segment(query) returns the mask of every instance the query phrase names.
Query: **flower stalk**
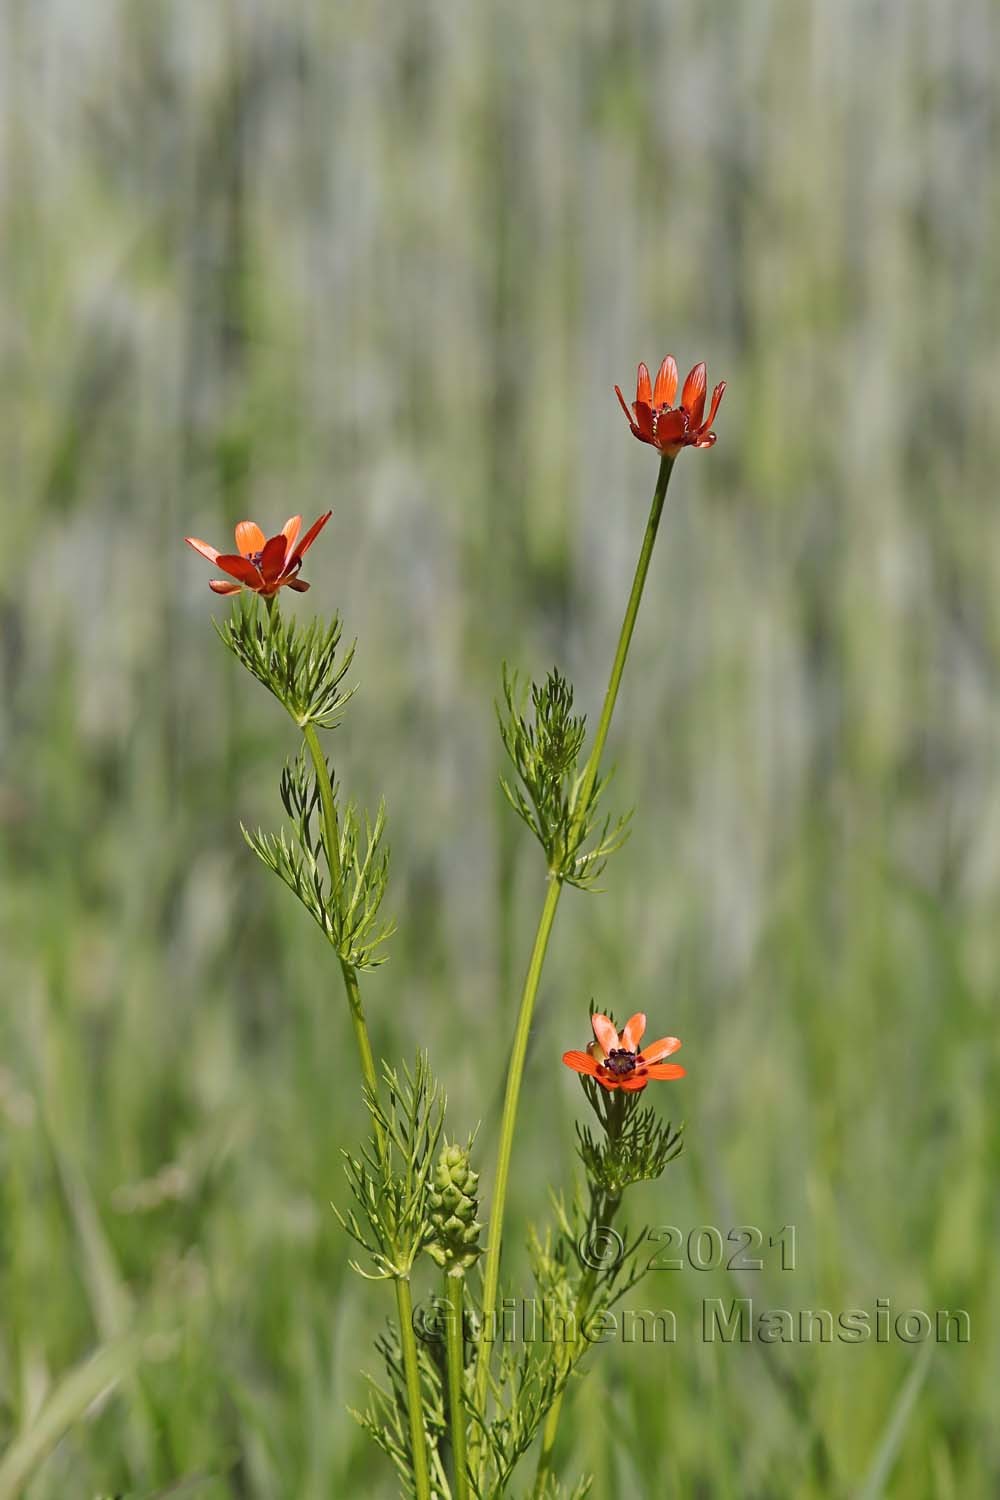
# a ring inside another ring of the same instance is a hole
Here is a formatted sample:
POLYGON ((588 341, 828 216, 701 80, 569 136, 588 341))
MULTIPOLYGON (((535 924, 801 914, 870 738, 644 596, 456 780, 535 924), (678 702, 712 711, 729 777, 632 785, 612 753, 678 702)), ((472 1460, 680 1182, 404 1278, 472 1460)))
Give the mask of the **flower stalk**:
MULTIPOLYGON (((315 725, 308 721, 303 727, 304 740, 312 759, 322 814, 323 840, 332 879, 335 885, 339 884, 342 872, 339 850, 339 830, 332 784, 315 725)), ((378 1092, 374 1057, 362 1001, 357 970, 341 958, 340 964, 365 1084, 374 1095, 378 1092)), ((373 1123, 380 1150, 384 1148, 380 1123, 376 1117, 373 1123)))
MULTIPOLYGON (((504 1215, 514 1136, 522 1079, 537 993, 564 879, 551 871, 522 992, 508 1072, 490 1214, 482 1306, 487 1318, 497 1305, 504 1215)), ((588 812, 633 635, 674 462, 674 455, 663 453, 648 519, 591 752, 576 797, 570 841, 588 812)), ((484 1343, 478 1351, 473 1405, 483 1419, 488 1392, 490 1347, 484 1343)))
MULTIPOLYGON (((647 1018, 639 1012, 627 1020, 620 1037, 609 1018, 596 1012, 591 1017, 597 1047, 604 1061, 598 1065, 590 1053, 567 1053, 563 1060, 582 1074, 581 1083, 600 1127, 596 1140, 589 1129, 577 1125, 578 1151, 590 1185, 590 1204, 584 1235, 574 1234, 573 1245, 590 1244, 595 1233, 609 1234, 627 1189, 638 1181, 656 1181, 681 1150, 681 1136, 638 1099, 651 1077, 670 1079, 683 1076, 684 1069, 672 1064, 645 1064, 637 1050, 647 1018), (594 1071, 576 1066, 579 1058, 595 1064, 594 1071)), ((584 1268, 574 1301, 573 1324, 578 1333, 568 1361, 571 1370, 587 1352, 586 1326, 593 1310, 618 1298, 615 1277, 634 1261, 626 1276, 626 1290, 637 1283, 648 1268, 638 1268, 634 1263, 643 1235, 629 1243, 627 1237, 618 1237, 620 1252, 617 1263, 605 1268, 599 1259, 582 1255, 584 1268)), ((532 1500, 540 1500, 549 1492, 553 1456, 566 1390, 565 1384, 556 1393, 545 1419, 532 1500)), ((649 1046, 648 1055, 665 1055, 679 1048, 678 1038, 665 1038, 649 1046)))
POLYGON ((413 1305, 409 1277, 396 1276, 395 1283, 400 1342, 402 1353, 410 1434, 415 1500, 430 1500, 431 1495, 429 1466, 423 1413, 418 1356, 413 1320, 413 1305))
MULTIPOLYGON (((552 1460, 566 1390, 565 1385, 556 1395, 545 1420, 534 1486, 531 1491, 531 1500, 540 1500, 545 1494, 552 1468, 552 1460)), ((584 1340, 582 1331, 589 1313, 591 1301, 598 1282, 598 1270, 593 1266, 588 1266, 581 1282, 574 1309, 573 1325, 578 1331, 578 1347, 584 1340)), ((621 1202, 621 1193, 605 1192, 597 1193, 591 1216, 592 1222, 610 1228, 621 1202)))
POLYGON ((449 1431, 451 1439, 454 1475, 453 1500, 470 1500, 464 1397, 465 1360, 464 1355, 464 1271, 459 1269, 444 1273, 443 1281, 446 1303, 446 1349, 449 1431))

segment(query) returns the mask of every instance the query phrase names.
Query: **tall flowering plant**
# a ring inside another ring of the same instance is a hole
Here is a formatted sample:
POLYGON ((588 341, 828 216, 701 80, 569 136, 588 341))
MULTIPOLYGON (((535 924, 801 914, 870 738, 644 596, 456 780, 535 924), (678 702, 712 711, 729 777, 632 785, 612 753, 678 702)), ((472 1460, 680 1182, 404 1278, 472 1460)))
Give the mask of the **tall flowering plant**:
POLYGON ((527 1236, 535 1294, 555 1313, 564 1336, 517 1347, 499 1335, 506 1203, 528 1040, 551 933, 565 885, 590 891, 628 831, 628 819, 604 811, 607 782, 602 760, 675 460, 683 448, 709 449, 724 384, 716 386, 707 419, 705 365, 696 365, 685 380, 677 407, 678 367, 668 356, 654 381, 641 363, 631 407, 615 387, 633 435, 659 453, 659 473, 597 726, 586 757, 587 727, 568 682, 556 669, 526 689, 505 666, 497 718, 511 769, 501 782, 508 801, 542 848, 547 872, 545 895, 526 971, 512 1040, 496 1160, 484 1231, 473 1139, 446 1131, 446 1099, 423 1052, 409 1066, 374 1060, 363 999, 362 975, 382 962, 394 925, 382 913, 389 868, 384 805, 370 815, 343 793, 320 736, 340 722, 352 692, 345 684, 353 659, 337 615, 307 623, 281 613, 280 590, 306 591, 302 561, 330 519, 328 510, 301 536, 301 517, 293 516, 270 538, 250 520, 236 525, 234 552, 224 553, 195 537, 186 541, 226 576, 209 582, 215 594, 241 596, 218 634, 237 659, 289 714, 302 739, 279 778, 286 825, 277 832, 243 829, 249 847, 290 889, 321 928, 337 963, 358 1053, 368 1140, 343 1160, 353 1205, 339 1219, 356 1248, 354 1267, 365 1279, 392 1283, 396 1316, 374 1350, 384 1368, 358 1418, 394 1466, 406 1495, 457 1500, 508 1495, 517 1470, 536 1455, 528 1488, 534 1497, 587 1494, 587 1478, 565 1492, 554 1473, 554 1452, 567 1385, 590 1346, 586 1331, 643 1276, 642 1239, 611 1230, 629 1186, 659 1177, 681 1149, 680 1135, 641 1096, 651 1083, 680 1079, 686 1070, 671 1059, 682 1043, 671 1035, 646 1043, 647 1016, 633 1013, 619 1031, 612 1016, 593 1011, 589 1045, 564 1051, 562 1062, 578 1075, 595 1124, 576 1128, 586 1190, 554 1197, 552 1224, 527 1236), (439 1291, 428 1306, 413 1307, 413 1279, 426 1272, 439 1278, 439 1291), (619 1251, 608 1257, 587 1251, 612 1231, 619 1251))

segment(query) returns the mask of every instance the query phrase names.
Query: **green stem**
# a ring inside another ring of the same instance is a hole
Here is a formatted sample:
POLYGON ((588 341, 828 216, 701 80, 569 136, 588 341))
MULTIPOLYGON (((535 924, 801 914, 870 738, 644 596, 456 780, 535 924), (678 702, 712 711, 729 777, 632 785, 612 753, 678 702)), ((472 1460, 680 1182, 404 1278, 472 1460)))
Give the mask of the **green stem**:
POLYGON ((425 1430, 423 1420, 419 1367, 415 1332, 413 1326, 413 1307, 409 1279, 398 1276, 395 1280, 398 1318, 406 1388, 416 1500, 430 1500, 431 1492, 425 1430))
POLYGON ((578 796, 573 832, 578 831, 577 825, 586 812, 587 804, 599 771, 600 762, 610 725, 640 605, 674 460, 663 455, 645 532, 619 637, 618 644, 592 749, 578 796))
MULTIPOLYGON (((430 1500, 431 1492, 411 1294, 409 1280, 398 1276, 395 1282, 400 1336, 406 1385, 416 1500, 430 1500)), ((333 886, 338 886, 342 877, 337 813, 332 783, 315 725, 309 722, 300 726, 313 763, 321 805, 324 845, 333 886)), ((377 1079, 372 1048, 361 997, 357 969, 340 957, 340 965, 365 1082, 373 1098, 377 1097, 377 1079)), ((378 1157, 387 1171, 389 1163, 389 1146, 379 1119, 373 1114, 372 1121, 378 1157)))
MULTIPOLYGON (((547 1415, 544 1427, 535 1483, 531 1493, 531 1500, 536 1500, 543 1495, 552 1466, 552 1456, 557 1436, 559 1423, 566 1390, 565 1385, 555 1399, 547 1415)), ((589 1266, 582 1280, 574 1309, 574 1325, 578 1331, 577 1343, 580 1343, 579 1333, 587 1316, 591 1299, 597 1282, 597 1269, 589 1266)), ((592 1219, 595 1224, 610 1225, 621 1201, 620 1196, 604 1195, 599 1207, 595 1208, 592 1219)))
POLYGON ((534 1487, 531 1492, 531 1500, 535 1500, 544 1494, 545 1486, 552 1467, 552 1456, 557 1434, 565 1390, 565 1386, 557 1396, 547 1415, 544 1427, 534 1487))
POLYGON ((312 722, 307 722, 301 728, 313 762, 320 797, 324 834, 324 841, 332 878, 335 885, 340 885, 341 869, 338 822, 332 784, 316 728, 312 722))
MULTIPOLYGON (((550 878, 524 985, 508 1070, 497 1163, 494 1181, 487 1251, 484 1274, 483 1313, 487 1320, 496 1307, 499 1282, 499 1269, 502 1238, 501 1229, 512 1153, 514 1128, 535 1000, 551 931, 563 885, 556 878, 550 878)), ((489 1371, 490 1343, 482 1342, 478 1351, 473 1400, 477 1411, 484 1417, 489 1371)))
POLYGON ((448 1407, 451 1426, 451 1437, 454 1471, 454 1500, 469 1500, 470 1490, 467 1464, 465 1411, 463 1399, 464 1381, 464 1276, 445 1273, 444 1280, 445 1296, 448 1303, 446 1345, 448 1392, 448 1407))
MULTIPOLYGON (((505 1203, 520 1090, 536 996, 563 882, 552 876, 547 891, 524 984, 508 1070, 495 1178, 491 1205, 482 1308, 487 1319, 496 1308, 505 1203)), ((579 790, 570 835, 570 847, 584 817, 598 773, 627 658, 673 466, 673 458, 663 456, 594 741, 579 790)), ((474 1393, 475 1410, 485 1418, 490 1346, 484 1342, 478 1351, 474 1393)))
MULTIPOLYGON (((315 725, 308 722, 301 729, 312 759, 320 798, 324 843, 333 886, 339 885, 341 874, 338 822, 332 784, 315 725)), ((341 958, 340 964, 364 1080, 373 1097, 377 1097, 378 1087, 373 1053, 361 997, 357 970, 341 958)), ((373 1119, 380 1155, 384 1155, 384 1135, 378 1120, 373 1119)))
MULTIPOLYGON (((365 1082, 373 1097, 377 1097, 377 1079, 372 1048, 360 992, 360 987, 356 968, 340 960, 344 984, 365 1082)), ((381 1127, 376 1120, 372 1122, 376 1125, 377 1133, 381 1136, 381 1127)))

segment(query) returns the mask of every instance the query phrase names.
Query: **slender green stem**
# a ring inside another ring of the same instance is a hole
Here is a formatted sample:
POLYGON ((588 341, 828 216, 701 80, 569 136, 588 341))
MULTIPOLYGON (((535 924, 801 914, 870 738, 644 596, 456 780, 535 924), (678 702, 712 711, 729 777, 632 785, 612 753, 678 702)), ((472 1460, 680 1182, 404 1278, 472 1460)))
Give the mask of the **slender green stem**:
MULTIPOLYGON (((523 988, 508 1071, 490 1216, 484 1275, 483 1312, 489 1318, 497 1302, 504 1213, 519 1096, 536 996, 562 886, 560 879, 551 875, 523 988)), ((599 721, 579 792, 570 833, 570 843, 586 814, 587 806, 597 777, 640 605, 674 460, 663 456, 599 721)), ((478 1351, 473 1402, 478 1413, 485 1418, 490 1347, 485 1341, 478 1351)))
POLYGON ((547 1415, 544 1427, 535 1481, 531 1494, 531 1500, 535 1500, 544 1494, 545 1486, 552 1467, 552 1458, 565 1392, 565 1386, 556 1397, 547 1415))
POLYGON ((313 762, 320 798, 324 832, 324 841, 332 878, 335 884, 339 883, 341 876, 341 867, 338 822, 332 784, 316 728, 312 722, 307 722, 301 729, 313 762))
POLYGON ((451 1275, 446 1272, 444 1276, 444 1293, 448 1304, 447 1317, 446 1346, 449 1419, 454 1471, 454 1500, 469 1500, 470 1491, 467 1463, 465 1407, 463 1399, 464 1383, 464 1275, 451 1275))
POLYGON ((398 1318, 406 1388, 416 1500, 430 1500, 431 1492, 425 1430, 423 1420, 419 1367, 415 1333, 413 1325, 413 1307, 409 1279, 398 1276, 395 1280, 398 1318))
MULTIPOLYGON (((315 725, 307 722, 302 728, 305 741, 311 755, 319 792, 322 815, 324 845, 332 879, 335 885, 341 880, 341 869, 338 822, 332 784, 315 725)), ((340 964, 365 1083, 374 1097, 378 1093, 377 1077, 371 1043, 361 997, 357 970, 340 958, 340 964)), ((375 1135, 380 1152, 383 1156, 385 1143, 380 1123, 374 1119, 375 1135)))
POLYGON ((624 618, 591 753, 586 767, 577 802, 575 824, 585 815, 588 801, 599 772, 600 763, 617 698, 636 621, 674 461, 669 456, 663 456, 624 618))
MULTIPOLYGON (((497 1163, 494 1181, 488 1242, 484 1273, 483 1314, 488 1320, 496 1305, 499 1283, 499 1271, 502 1236, 501 1229, 512 1153, 514 1128, 535 1000, 551 931, 563 885, 556 878, 550 878, 524 985, 508 1070, 497 1163)), ((490 1344, 484 1341, 478 1350, 474 1391, 474 1402, 477 1411, 484 1416, 489 1373, 490 1344)))
MULTIPOLYGON (((399 1328, 407 1396, 416 1500, 430 1500, 431 1491, 411 1293, 409 1280, 398 1276, 395 1281, 399 1328)), ((332 882, 338 886, 342 874, 337 813, 332 783, 315 725, 307 722, 301 729, 313 763, 321 805, 324 844, 332 882)), ((340 965, 365 1082, 372 1096, 377 1097, 377 1079, 372 1048, 362 1001, 357 969, 340 957, 340 965)), ((390 1149, 379 1117, 372 1115, 372 1122, 377 1152, 385 1170, 389 1171, 390 1149)))
MULTIPOLYGON (((566 1389, 564 1385, 549 1410, 544 1427, 535 1483, 531 1493, 532 1500, 536 1500, 544 1494, 552 1464, 552 1458, 566 1389)), ((577 1345, 581 1342, 583 1324, 586 1318, 597 1280, 597 1269, 589 1266, 581 1281, 580 1289, 575 1303, 573 1325, 577 1331, 577 1345)), ((603 1195, 600 1205, 592 1213, 592 1220, 595 1224, 610 1225, 621 1201, 620 1196, 603 1195)))
POLYGON ((566 1389, 564 1386, 555 1399, 548 1412, 544 1426, 535 1482, 531 1492, 531 1500, 535 1500, 544 1494, 547 1481, 552 1468, 552 1456, 557 1436, 562 1407, 566 1389))
MULTIPOLYGON (((362 1070, 366 1085, 375 1097, 377 1095, 377 1079, 372 1048, 360 992, 360 987, 356 969, 341 960, 341 967, 351 1018, 361 1062, 362 1070)), ((375 1120, 378 1135, 382 1129, 375 1120)))

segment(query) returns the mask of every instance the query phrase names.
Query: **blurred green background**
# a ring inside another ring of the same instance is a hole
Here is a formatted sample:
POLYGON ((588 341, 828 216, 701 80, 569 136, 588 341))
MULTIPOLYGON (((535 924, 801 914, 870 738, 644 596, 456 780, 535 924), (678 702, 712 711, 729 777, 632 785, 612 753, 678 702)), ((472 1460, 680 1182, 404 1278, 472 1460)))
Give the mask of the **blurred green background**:
POLYGON ((395 1494, 394 1478, 351 1420, 388 1294, 355 1278, 329 1201, 346 1202, 338 1152, 362 1135, 355 1054, 336 968, 310 920, 243 847, 238 820, 278 824, 277 775, 295 732, 212 635, 208 567, 181 543, 189 531, 225 547, 235 520, 336 513, 305 571, 314 589, 285 608, 343 612, 361 688, 331 746, 343 783, 369 805, 388 798, 398 934, 366 992, 377 1048, 396 1061, 426 1043, 448 1093, 454 1134, 476 1123, 488 1182, 507 1045, 543 882, 539 855, 500 798, 493 704, 502 658, 535 677, 559 663, 592 717, 599 705, 656 471, 655 455, 630 438, 611 389, 668 352, 729 382, 715 451, 680 458, 612 736, 615 803, 640 810, 602 895, 563 898, 529 1059, 511 1202, 514 1224, 545 1217, 548 1186, 569 1181, 582 1094, 558 1056, 585 1039, 588 1000, 682 1035, 689 1077, 656 1100, 687 1123, 687 1153, 631 1209, 633 1224, 797 1226, 795 1272, 656 1272, 631 1301, 676 1311, 677 1344, 603 1348, 566 1410, 561 1471, 593 1471, 597 1497, 989 1496, 1000 1491, 996 1031, 1000 880, 1000 427, 1000 117, 997 0, 745 0, 582 0, 382 3, 8 0, 1 19, 0 494, 7 559, 1 584, 0 1448, 29 1431, 65 1375, 144 1316, 161 1331, 138 1371, 86 1408, 24 1491, 33 1500, 148 1493, 188 1475, 206 1500, 395 1494), (698 1337, 702 1298, 747 1294, 761 1307, 967 1308, 969 1345, 709 1346, 698 1337))

